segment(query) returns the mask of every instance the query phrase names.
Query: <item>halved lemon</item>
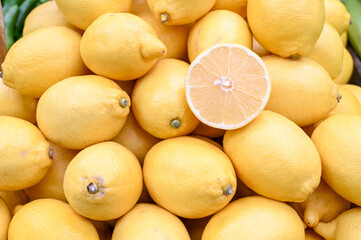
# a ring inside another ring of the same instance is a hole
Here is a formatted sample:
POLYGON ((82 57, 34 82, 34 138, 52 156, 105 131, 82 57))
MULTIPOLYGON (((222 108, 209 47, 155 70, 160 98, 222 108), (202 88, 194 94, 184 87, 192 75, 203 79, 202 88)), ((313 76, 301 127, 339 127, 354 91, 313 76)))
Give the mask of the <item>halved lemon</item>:
POLYGON ((253 120, 265 107, 270 95, 271 85, 268 73, 262 59, 255 53, 249 49, 241 45, 235 44, 217 44, 201 53, 191 64, 188 73, 186 81, 186 94, 188 105, 197 118, 206 125, 216 128, 228 130, 240 128, 253 120))

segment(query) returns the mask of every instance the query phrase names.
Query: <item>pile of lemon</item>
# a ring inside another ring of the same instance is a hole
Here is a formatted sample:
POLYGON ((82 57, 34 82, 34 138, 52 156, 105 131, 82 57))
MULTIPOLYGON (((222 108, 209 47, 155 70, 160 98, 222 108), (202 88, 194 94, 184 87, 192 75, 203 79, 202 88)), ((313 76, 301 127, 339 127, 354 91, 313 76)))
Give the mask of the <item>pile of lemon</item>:
POLYGON ((198 0, 55 0, 43 4, 33 10, 26 19, 22 38, 10 48, 3 63, 0 86, 0 240, 56 240, 61 239, 168 240, 302 240, 306 239, 355 240, 361 237, 361 181, 361 87, 347 84, 352 74, 353 60, 345 45, 351 16, 339 0, 198 0))

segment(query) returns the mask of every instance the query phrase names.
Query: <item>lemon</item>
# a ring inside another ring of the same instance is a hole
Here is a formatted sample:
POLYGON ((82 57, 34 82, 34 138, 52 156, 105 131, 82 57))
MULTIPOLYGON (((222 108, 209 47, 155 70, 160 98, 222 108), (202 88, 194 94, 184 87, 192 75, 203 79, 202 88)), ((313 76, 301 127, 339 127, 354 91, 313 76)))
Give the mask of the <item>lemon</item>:
POLYGON ((236 13, 228 10, 215 10, 208 13, 198 21, 195 24, 192 28, 189 34, 188 41, 188 57, 191 63, 201 52, 216 44, 223 43, 229 43, 240 44, 252 50, 252 36, 247 23, 243 18, 236 13))
POLYGON ((361 233, 360 227, 361 215, 361 208, 358 207, 344 212, 339 215, 334 221, 327 223, 320 222, 314 229, 317 233, 326 239, 339 240, 356 240, 360 237, 361 233))
POLYGON ((146 0, 133 0, 133 8, 132 13, 144 19, 148 23, 152 26, 158 37, 162 42, 166 45, 167 51, 165 58, 174 58, 182 60, 187 60, 187 43, 188 35, 192 24, 180 25, 166 25, 160 22, 152 13, 149 8, 146 0))
POLYGON ((140 77, 150 70, 155 64, 157 59, 166 55, 166 47, 163 42, 158 39, 155 32, 149 24, 141 18, 135 15, 126 13, 114 13, 110 14, 105 14, 96 19, 85 31, 81 41, 80 50, 82 58, 89 69, 96 74, 116 80, 132 80, 140 77))
POLYGON ((269 51, 282 57, 299 56, 305 56, 311 49, 316 42, 322 31, 325 17, 324 0, 307 0, 303 1, 293 0, 277 0, 273 1, 265 0, 248 0, 247 9, 247 19, 252 32, 254 36, 261 45, 269 51))
POLYGON ((340 114, 331 117, 322 122, 315 130, 312 135, 312 139, 321 157, 322 163, 322 177, 332 189, 342 197, 349 201, 359 205, 361 204, 361 184, 360 186, 361 177, 358 170, 359 166, 359 159, 361 155, 361 142, 358 140, 361 133, 361 116, 357 116, 346 114, 340 114))
POLYGON ((99 237, 95 228, 89 220, 76 214, 70 205, 59 200, 51 199, 39 199, 29 203, 20 208, 14 216, 10 223, 8 239, 11 240, 50 240, 48 239, 57 240, 66 239, 89 240, 99 240, 99 237))
POLYGON ((221 9, 228 10, 232 11, 238 14, 244 18, 246 18, 247 14, 247 0, 217 0, 215 4, 212 9, 213 10, 217 10, 221 9))
POLYGON ((312 230, 308 229, 306 229, 305 232, 305 238, 306 236, 305 240, 324 240, 324 239, 312 230))
POLYGON ((2 65, 3 73, 3 78, 4 84, 19 91, 23 95, 39 98, 50 86, 68 77, 85 74, 88 72, 81 58, 79 49, 81 36, 75 31, 63 26, 53 26, 42 28, 34 32, 23 37, 13 45, 7 54, 2 65))
POLYGON ((75 211, 84 216, 91 219, 104 221, 119 218, 131 209, 135 205, 141 194, 143 181, 142 178, 142 171, 139 162, 133 153, 118 143, 112 142, 103 142, 88 147, 81 151, 70 163, 66 170, 64 178, 64 189, 65 195, 69 203, 75 211))
POLYGON ((0 191, 0 197, 4 200, 7 205, 11 215, 12 216, 14 215, 14 211, 17 205, 23 205, 27 203, 28 202, 28 198, 23 190, 19 191, 0 191))
POLYGON ((343 43, 346 48, 348 42, 348 38, 347 31, 346 31, 344 32, 340 35, 340 36, 343 43))
POLYGON ((113 81, 106 78, 94 75, 86 75, 67 78, 48 89, 40 99, 38 104, 37 113, 37 121, 40 129, 49 140, 62 147, 72 149, 81 149, 93 144, 114 138, 119 132, 124 125, 127 116, 129 112, 130 102, 129 96, 113 81))
POLYGON ((2 78, 0 78, 0 115, 5 116, 10 116, 20 118, 28 121, 34 123, 36 122, 36 109, 38 101, 37 99, 30 97, 21 95, 17 90, 10 88, 4 84, 2 78))
POLYGON ((65 171, 68 165, 78 152, 73 150, 66 149, 49 142, 50 146, 49 154, 52 160, 52 164, 44 178, 38 183, 31 187, 24 190, 27 195, 32 200, 43 198, 51 198, 61 200, 65 202, 67 201, 64 193, 63 186, 63 182, 65 171))
POLYGON ((340 84, 344 84, 348 83, 352 75, 354 67, 354 62, 352 57, 347 48, 344 48, 343 60, 342 69, 340 73, 337 77, 333 79, 335 83, 340 84))
POLYGON ((8 230, 11 218, 11 215, 7 206, 4 200, 0 197, 0 240, 7 240, 8 230))
POLYGON ((344 47, 341 39, 338 33, 331 25, 326 22, 320 37, 319 38, 316 43, 306 56, 308 58, 318 63, 325 68, 330 75, 333 80, 335 78, 341 73, 343 61, 344 47))
POLYGON ((344 5, 340 0, 324 0, 325 6, 325 20, 333 26, 338 32, 340 34, 348 30, 350 24, 351 16, 344 5))
POLYGON ((189 240, 190 238, 188 233, 184 225, 181 220, 171 213, 164 209, 158 206, 153 204, 142 203, 137 205, 119 220, 118 221, 114 229, 112 240, 132 239, 132 240, 155 239, 189 240))
POLYGON ((202 236, 202 240, 235 240, 263 239, 272 240, 305 240, 305 234, 301 220, 295 211, 285 203, 279 202, 259 196, 253 196, 251 197, 246 197, 235 201, 230 204, 212 217, 205 229, 202 236))
POLYGON ((182 25, 191 23, 195 21, 204 15, 212 8, 216 1, 217 0, 179 0, 175 1, 163 0, 147 0, 147 2, 151 11, 158 20, 163 23, 170 25, 182 25))
POLYGON ((288 118, 300 126, 306 126, 316 122, 322 119, 330 113, 337 105, 338 90, 337 86, 332 80, 328 74, 318 63, 303 57, 296 60, 282 58, 274 55, 270 55, 262 58, 267 68, 270 78, 272 86, 271 94, 265 109, 276 112, 288 118))
POLYGON ((46 174, 51 164, 51 160, 49 156, 49 145, 40 131, 32 124, 24 120, 7 116, 0 116, 0 130, 1 134, 0 141, 0 190, 11 191, 15 191, 27 188, 39 182, 46 174))
POLYGON ((133 112, 136 119, 143 129, 152 135, 158 138, 169 138, 183 135, 187 135, 195 129, 200 121, 194 116, 187 103, 186 97, 185 82, 189 67, 189 64, 183 61, 175 59, 161 59, 156 64, 152 70, 136 82, 132 95, 133 112))
POLYGON ((89 25, 96 19, 100 16, 106 13, 131 12, 132 0, 78 0, 55 0, 56 4, 64 16, 65 19, 75 26, 85 31, 89 25))
POLYGON ((272 54, 271 53, 261 45, 260 45, 258 41, 253 37, 253 45, 252 43, 253 47, 252 50, 258 55, 261 57, 268 55, 272 54))
POLYGON ((345 89, 350 92, 357 98, 360 103, 361 103, 361 87, 357 85, 349 84, 342 84, 341 87, 343 89, 345 89))
POLYGON ((236 187, 236 176, 231 162, 225 153, 215 146, 203 140, 191 137, 185 136, 164 140, 158 143, 148 152, 145 158, 143 168, 144 181, 151 197, 158 205, 179 216, 186 218, 200 218, 208 216, 218 211, 227 205, 230 201, 235 193, 236 187))
POLYGON ((70 28, 79 32, 81 32, 79 29, 72 25, 67 21, 65 19, 54 1, 49 1, 40 5, 32 10, 27 16, 24 23, 23 31, 23 35, 26 35, 34 31, 44 27, 53 26, 62 26, 70 28))
MULTIPOLYGON (((348 90, 341 85, 338 85, 340 97, 339 103, 338 103, 336 108, 330 112, 330 114, 325 118, 340 114, 344 114, 361 115, 361 105, 357 98, 348 90)), ((318 126, 317 122, 315 126, 318 126)))
POLYGON ((264 110, 249 124, 239 129, 226 131, 223 141, 223 145, 225 152, 232 160, 238 176, 249 188, 257 193, 266 197, 281 201, 300 202, 305 201, 310 194, 316 189, 320 181, 321 175, 321 160, 316 148, 308 136, 294 123, 281 115, 268 110, 264 110))
POLYGON ((200 122, 193 132, 191 133, 198 135, 206 137, 213 138, 221 137, 225 134, 226 130, 214 128, 207 125, 201 122, 200 122))
POLYGON ((161 140, 153 136, 148 133, 139 125, 132 112, 130 112, 123 127, 116 137, 112 141, 116 142, 122 145, 134 153, 137 158, 142 165, 146 154, 151 148, 153 146, 161 140))

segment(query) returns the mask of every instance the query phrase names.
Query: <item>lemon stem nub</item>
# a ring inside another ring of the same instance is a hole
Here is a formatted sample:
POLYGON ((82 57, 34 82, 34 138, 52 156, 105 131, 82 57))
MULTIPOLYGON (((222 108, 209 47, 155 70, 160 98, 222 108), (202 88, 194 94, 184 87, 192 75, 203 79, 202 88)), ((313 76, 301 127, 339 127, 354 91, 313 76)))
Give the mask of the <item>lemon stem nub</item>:
POLYGON ((167 22, 168 18, 169 20, 169 15, 166 13, 162 13, 161 16, 161 23, 163 23, 167 22))
POLYGON ((181 126, 181 121, 178 119, 174 119, 171 121, 171 125, 172 127, 177 129, 178 128, 181 126))
POLYGON ((120 106, 124 108, 128 106, 128 100, 124 98, 121 98, 120 101, 120 106))
POLYGON ((299 58, 301 57, 297 54, 295 54, 290 57, 294 60, 300 59, 299 58))
POLYGON ((96 194, 99 190, 98 186, 94 183, 92 183, 94 182, 90 183, 87 187, 88 192, 91 194, 96 194))
POLYGON ((342 98, 342 95, 340 94, 338 94, 337 99, 338 104, 342 98))
POLYGON ((4 77, 3 76, 3 72, 1 70, 0 72, 0 78, 4 77))
POLYGON ((224 195, 230 195, 234 192, 233 191, 231 184, 229 184, 229 185, 223 188, 223 191, 224 195))
POLYGON ((48 154, 51 159, 55 158, 54 157, 54 152, 52 148, 50 148, 48 154))

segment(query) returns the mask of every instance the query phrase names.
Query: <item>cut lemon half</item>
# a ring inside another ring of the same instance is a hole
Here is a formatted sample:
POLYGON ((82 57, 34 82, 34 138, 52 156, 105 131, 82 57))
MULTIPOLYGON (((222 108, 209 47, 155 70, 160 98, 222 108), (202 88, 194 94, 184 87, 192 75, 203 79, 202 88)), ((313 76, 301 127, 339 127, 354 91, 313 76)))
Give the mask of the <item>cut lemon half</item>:
POLYGON ((268 73, 262 59, 255 53, 249 49, 241 45, 235 44, 218 44, 204 51, 191 63, 186 80, 186 94, 188 105, 196 117, 205 124, 212 127, 227 130, 239 128, 246 125, 256 117, 264 108, 270 96, 271 85, 268 73))

